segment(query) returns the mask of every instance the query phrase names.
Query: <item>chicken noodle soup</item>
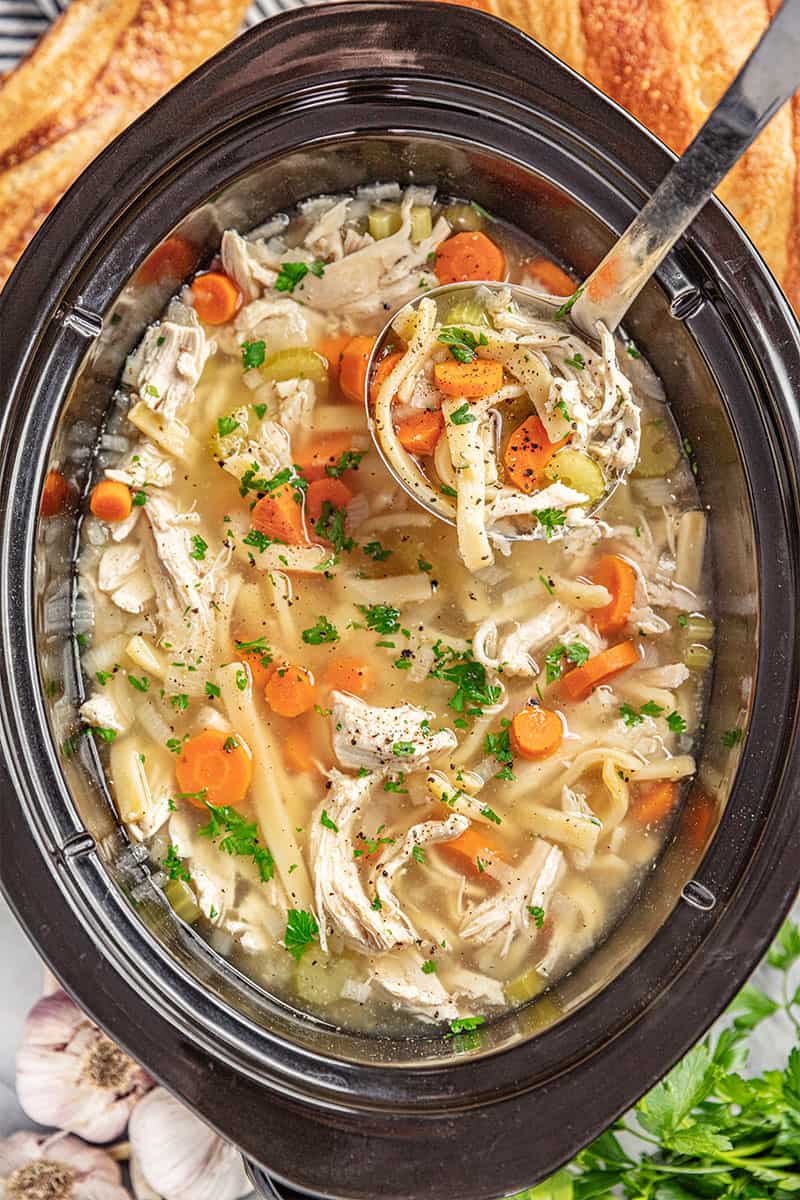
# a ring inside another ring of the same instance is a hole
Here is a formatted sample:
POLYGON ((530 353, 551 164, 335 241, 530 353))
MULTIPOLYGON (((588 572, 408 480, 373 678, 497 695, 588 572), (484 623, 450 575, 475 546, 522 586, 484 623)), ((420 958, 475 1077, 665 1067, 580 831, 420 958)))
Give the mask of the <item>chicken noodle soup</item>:
POLYGON ((521 281, 565 298, 575 285, 528 237, 467 203, 439 201, 431 189, 389 185, 310 200, 249 234, 225 231, 219 258, 176 297, 127 360, 111 428, 123 452, 95 483, 83 532, 81 573, 95 600, 96 630, 82 657, 88 692, 81 719, 103 749, 118 811, 132 838, 148 845, 156 875, 175 911, 270 991, 339 1025, 405 1033, 437 1021, 472 1026, 543 991, 590 951, 627 904, 659 849, 695 766, 691 751, 702 710, 712 639, 704 514, 660 385, 635 347, 602 332, 599 354, 560 328, 553 304, 546 321, 476 288, 403 314, 366 377, 376 335, 392 312, 437 283, 521 281), (368 384, 385 451, 400 475, 446 501, 456 525, 444 525, 399 486, 370 440, 364 396, 368 384), (597 517, 591 506, 612 477, 636 465, 597 517), (540 540, 513 540, 539 524, 540 540))

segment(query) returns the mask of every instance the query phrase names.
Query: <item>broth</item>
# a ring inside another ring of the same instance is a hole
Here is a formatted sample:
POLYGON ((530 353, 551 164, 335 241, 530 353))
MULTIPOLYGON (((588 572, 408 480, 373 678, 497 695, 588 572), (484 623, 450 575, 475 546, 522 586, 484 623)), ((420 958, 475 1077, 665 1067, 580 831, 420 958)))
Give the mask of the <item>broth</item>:
MULTIPOLYGON (((146 843, 172 907, 255 980, 275 994, 338 1025, 410 1034, 432 1020, 466 1028, 540 993, 586 955, 629 903, 660 850, 693 769, 692 743, 701 722, 713 632, 704 522, 693 476, 658 381, 635 347, 619 339, 603 354, 530 348, 557 404, 572 405, 593 381, 630 400, 638 463, 596 519, 569 495, 541 541, 508 541, 509 521, 544 522, 541 506, 483 526, 488 556, 471 562, 461 511, 455 527, 444 526, 400 488, 370 441, 362 386, 375 335, 391 313, 441 279, 454 236, 488 239, 498 276, 564 297, 575 284, 529 237, 464 201, 437 203, 432 190, 384 185, 348 196, 315 198, 247 236, 226 232, 220 260, 182 292, 128 360, 110 429, 130 443, 96 486, 84 527, 80 569, 95 601, 95 633, 82 661, 90 693, 81 715, 103 750, 119 814, 132 838, 146 843)), ((440 409, 482 429, 478 397, 437 392, 437 380, 482 360, 482 314, 461 308, 455 340, 438 325, 414 378, 387 401, 393 427, 440 409)), ((480 485, 507 497, 516 488, 509 449, 520 426, 539 413, 533 391, 506 371, 480 485)), ((547 466, 564 448, 586 456, 577 418, 516 483, 523 499, 570 481, 547 466)), ((458 508, 461 464, 442 458, 443 418, 435 442, 403 451, 458 508)), ((373 397, 411 350, 415 328, 405 325, 376 360, 373 397)))

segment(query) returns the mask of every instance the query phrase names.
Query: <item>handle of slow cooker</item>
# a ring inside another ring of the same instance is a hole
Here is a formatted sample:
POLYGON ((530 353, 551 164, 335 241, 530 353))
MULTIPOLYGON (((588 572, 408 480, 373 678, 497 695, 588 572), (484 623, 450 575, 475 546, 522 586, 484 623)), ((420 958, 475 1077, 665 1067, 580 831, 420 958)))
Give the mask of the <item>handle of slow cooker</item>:
POLYGON ((314 1200, 309 1194, 298 1191, 278 1182, 260 1167, 244 1158, 245 1171, 253 1185, 256 1195, 264 1200, 314 1200))

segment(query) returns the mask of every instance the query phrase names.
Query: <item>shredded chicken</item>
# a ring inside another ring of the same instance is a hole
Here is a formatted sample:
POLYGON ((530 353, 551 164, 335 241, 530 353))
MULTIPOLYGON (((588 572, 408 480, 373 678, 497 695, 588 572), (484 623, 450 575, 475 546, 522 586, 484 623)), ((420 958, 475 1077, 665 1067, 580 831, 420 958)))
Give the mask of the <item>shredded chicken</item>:
POLYGON ((327 952, 328 928, 346 938, 353 947, 365 953, 388 950, 413 941, 416 935, 397 905, 390 914, 374 908, 361 880, 355 849, 356 822, 369 802, 376 779, 371 774, 356 779, 333 769, 330 773, 330 787, 326 799, 312 817, 310 840, 311 867, 315 886, 315 901, 320 927, 320 945, 327 952), (328 823, 322 824, 323 810, 328 823))
POLYGON ((86 724, 94 728, 109 729, 117 733, 123 733, 128 728, 128 723, 118 707, 110 696, 100 693, 92 696, 82 704, 79 711, 81 717, 86 724))
POLYGON ((233 230, 226 230, 223 235, 221 245, 221 254, 223 269, 236 283, 247 301, 254 300, 267 288, 272 287, 278 273, 265 262, 264 243, 257 240, 249 241, 233 230))
POLYGON ((178 300, 172 300, 164 320, 149 327, 139 345, 127 360, 123 374, 123 382, 137 392, 142 402, 159 414, 164 419, 171 419, 194 399, 195 389, 211 349, 204 332, 192 310, 178 300))
POLYGON ((454 748, 457 743, 456 735, 450 729, 430 730, 429 725, 435 713, 407 704, 395 707, 374 706, 345 693, 333 691, 333 709, 331 718, 334 752, 341 766, 355 769, 384 767, 390 764, 413 770, 425 768, 431 756, 454 748))
POLYGON ((451 841, 461 835, 469 826, 469 820, 463 815, 452 813, 444 821, 428 821, 414 825, 409 829, 399 847, 393 848, 383 855, 377 867, 375 877, 375 890, 381 902, 381 913, 385 916, 402 918, 402 913, 398 902, 392 890, 394 878, 412 859, 415 849, 430 845, 451 841))
POLYGON ((482 946, 505 931, 505 937, 499 952, 502 958, 507 954, 515 933, 528 925, 530 917, 528 907, 540 907, 544 909, 557 886, 565 868, 564 857, 561 850, 540 839, 533 850, 518 867, 509 868, 509 878, 505 880, 502 890, 484 900, 468 912, 460 928, 461 937, 482 946))
POLYGON ((514 623, 511 631, 500 637, 497 621, 493 618, 487 618, 477 629, 473 639, 473 653, 476 659, 488 668, 496 671, 502 669, 504 674, 530 676, 536 675, 538 668, 531 655, 548 642, 562 634, 575 619, 575 612, 558 601, 554 601, 535 616, 522 624, 514 623))

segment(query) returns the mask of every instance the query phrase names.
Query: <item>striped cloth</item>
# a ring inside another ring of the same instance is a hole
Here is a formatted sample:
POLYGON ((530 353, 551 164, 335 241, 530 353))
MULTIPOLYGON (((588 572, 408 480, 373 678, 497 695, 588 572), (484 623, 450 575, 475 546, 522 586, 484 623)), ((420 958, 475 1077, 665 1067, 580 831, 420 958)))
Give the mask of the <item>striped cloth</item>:
MULTIPOLYGON (((70 0, 0 0, 0 76, 11 69, 21 57, 29 51, 37 37, 46 29, 48 25, 68 4, 70 0)), ((247 13, 245 23, 249 27, 270 16, 293 7, 306 0, 254 0, 247 13)))

